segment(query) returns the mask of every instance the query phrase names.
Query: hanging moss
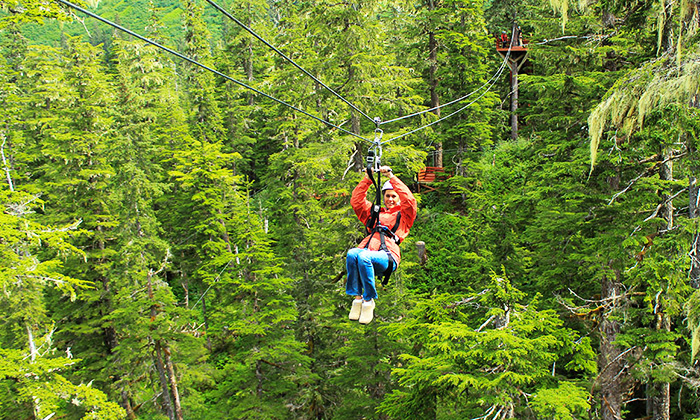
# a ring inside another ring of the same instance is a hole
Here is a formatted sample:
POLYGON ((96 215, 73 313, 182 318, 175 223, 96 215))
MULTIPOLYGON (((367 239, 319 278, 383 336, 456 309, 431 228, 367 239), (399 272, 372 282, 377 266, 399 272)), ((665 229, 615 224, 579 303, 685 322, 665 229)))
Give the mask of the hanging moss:
POLYGON ((656 108, 674 104, 686 104, 700 92, 700 80, 697 76, 700 72, 700 53, 696 53, 684 60, 680 66, 675 65, 674 57, 668 55, 656 60, 624 77, 611 89, 611 93, 592 111, 588 119, 590 138, 591 171, 595 165, 597 151, 604 131, 607 126, 611 126, 620 132, 628 135, 642 128, 646 116, 656 108))

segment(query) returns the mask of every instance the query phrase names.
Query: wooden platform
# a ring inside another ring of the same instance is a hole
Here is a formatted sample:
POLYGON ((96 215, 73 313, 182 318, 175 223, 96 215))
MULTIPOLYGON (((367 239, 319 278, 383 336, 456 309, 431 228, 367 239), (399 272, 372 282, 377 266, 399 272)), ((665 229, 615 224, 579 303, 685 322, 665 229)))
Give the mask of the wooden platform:
POLYGON ((418 191, 420 193, 421 187, 432 191, 436 190, 436 187, 429 185, 449 178, 453 176, 442 167, 426 167, 425 169, 421 170, 417 173, 418 191))

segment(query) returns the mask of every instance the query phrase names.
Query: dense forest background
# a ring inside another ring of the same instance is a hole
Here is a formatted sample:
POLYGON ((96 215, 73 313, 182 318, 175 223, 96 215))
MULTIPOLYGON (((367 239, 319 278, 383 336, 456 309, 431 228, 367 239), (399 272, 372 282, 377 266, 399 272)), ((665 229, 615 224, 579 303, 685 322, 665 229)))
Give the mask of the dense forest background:
POLYGON ((700 345, 700 241, 696 153, 700 123, 699 2, 694 0, 520 0, 349 0, 220 0, 220 6, 318 79, 310 78, 207 1, 94 1, 79 5, 229 77, 218 75, 57 2, 42 0, 0 0, 0 204, 0 418, 5 419, 588 419, 700 419, 700 374, 695 356, 700 345), (364 234, 349 205, 349 194, 360 179, 376 116, 386 121, 432 108, 429 112, 382 126, 385 140, 383 162, 416 191, 420 213, 403 249, 403 264, 379 293, 374 321, 366 326, 347 320, 351 299, 344 294, 344 255, 364 234), (528 45, 528 62, 512 81, 494 38, 518 24, 528 45), (420 189, 415 174, 425 166, 443 166, 451 177, 420 189), (517 137, 511 130, 511 102, 517 98, 517 137), (416 241, 425 242, 427 258, 419 259, 416 241))

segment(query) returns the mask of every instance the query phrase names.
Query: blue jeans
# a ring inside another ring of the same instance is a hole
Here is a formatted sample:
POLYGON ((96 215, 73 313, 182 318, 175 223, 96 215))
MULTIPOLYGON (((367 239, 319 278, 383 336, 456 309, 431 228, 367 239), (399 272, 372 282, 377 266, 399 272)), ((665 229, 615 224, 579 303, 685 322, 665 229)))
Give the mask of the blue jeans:
POLYGON ((389 255, 384 251, 374 251, 362 248, 353 248, 348 251, 346 262, 347 273, 346 294, 353 296, 362 296, 365 302, 378 297, 375 285, 375 273, 382 274, 389 267, 389 255))

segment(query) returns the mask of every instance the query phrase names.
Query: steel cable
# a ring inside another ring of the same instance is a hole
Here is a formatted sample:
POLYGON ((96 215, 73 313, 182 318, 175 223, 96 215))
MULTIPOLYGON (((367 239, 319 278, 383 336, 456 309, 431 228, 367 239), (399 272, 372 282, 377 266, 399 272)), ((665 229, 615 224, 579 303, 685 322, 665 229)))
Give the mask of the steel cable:
POLYGON ((303 68, 292 59, 286 55, 259 35, 212 0, 206 0, 207 2, 256 38, 270 48, 305 74, 311 78, 352 108, 370 121, 374 122, 374 119, 370 117, 353 104, 336 92, 313 75, 303 68))
POLYGON ((501 77, 502 70, 506 65, 507 62, 510 55, 510 47, 504 60, 499 68, 492 77, 478 88, 466 95, 462 97, 441 105, 428 109, 404 116, 400 117, 394 119, 380 122, 380 126, 386 124, 421 115, 425 113, 434 111, 465 100, 478 92, 491 82, 495 78, 501 77))
POLYGON ((371 143, 372 141, 352 132, 342 128, 309 113, 286 102, 276 98, 231 77, 207 66, 178 52, 173 50, 104 18, 81 7, 64 0, 55 0, 57 2, 81 12, 87 15, 150 44, 193 64, 213 73, 242 87, 250 90, 289 108, 301 113, 326 125, 339 130, 343 132, 371 143))
MULTIPOLYGON (((446 116, 425 125, 413 130, 403 134, 397 136, 380 143, 383 144, 382 145, 391 141, 399 139, 424 129, 438 123, 455 115, 459 113, 476 102, 484 96, 493 86, 498 79, 503 73, 505 66, 502 65, 494 76, 490 80, 490 84, 486 90, 478 97, 474 100, 463 107, 452 113, 446 116)), ((506 56, 506 61, 510 54, 510 47, 506 56)))

